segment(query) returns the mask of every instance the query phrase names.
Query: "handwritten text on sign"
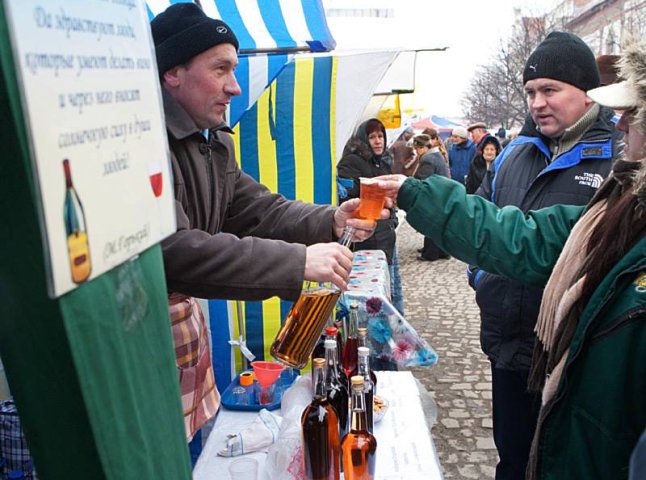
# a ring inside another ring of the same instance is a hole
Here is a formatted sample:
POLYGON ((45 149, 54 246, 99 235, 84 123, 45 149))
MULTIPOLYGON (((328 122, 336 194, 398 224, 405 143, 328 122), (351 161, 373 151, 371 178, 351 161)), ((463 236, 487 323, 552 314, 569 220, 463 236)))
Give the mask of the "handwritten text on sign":
POLYGON ((122 263, 175 231, 168 157, 158 78, 144 2, 135 0, 5 0, 14 47, 17 75, 21 81, 25 112, 42 204, 41 212, 46 234, 44 240, 51 268, 50 294, 58 296, 122 263))

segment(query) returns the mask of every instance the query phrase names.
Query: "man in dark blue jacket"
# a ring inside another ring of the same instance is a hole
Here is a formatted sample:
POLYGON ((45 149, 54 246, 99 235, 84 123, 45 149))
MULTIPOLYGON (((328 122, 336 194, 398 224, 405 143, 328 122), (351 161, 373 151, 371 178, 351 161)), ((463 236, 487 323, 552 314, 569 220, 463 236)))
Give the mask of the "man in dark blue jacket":
POLYGON ((455 127, 452 131, 451 138, 451 146, 448 151, 449 164, 450 168, 451 178, 465 185, 465 179, 468 173, 470 164, 476 153, 476 144, 468 138, 469 134, 464 127, 455 127))
MULTIPOLYGON (((553 32, 534 50, 527 61, 522 75, 530 113, 518 137, 507 146, 494 162, 494 176, 486 176, 477 193, 491 200, 499 206, 514 205, 525 211, 538 209, 556 204, 584 205, 588 202, 610 170, 613 157, 616 153, 618 135, 611 120, 614 112, 593 102, 584 92, 599 85, 599 74, 593 53, 581 39, 571 33, 553 32)), ((535 338, 534 330, 543 290, 523 286, 517 282, 469 267, 469 283, 476 291, 476 299, 481 311, 481 345, 492 364, 492 394, 494 439, 500 458, 496 471, 496 479, 523 480, 541 399, 526 390, 535 338)))

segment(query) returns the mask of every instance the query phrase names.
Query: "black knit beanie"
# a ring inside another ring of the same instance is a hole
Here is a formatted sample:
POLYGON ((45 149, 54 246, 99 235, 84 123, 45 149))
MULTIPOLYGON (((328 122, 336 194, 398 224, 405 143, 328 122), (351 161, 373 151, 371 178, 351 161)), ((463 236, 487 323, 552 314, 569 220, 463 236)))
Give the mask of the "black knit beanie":
POLYGON ((156 51, 157 64, 160 75, 174 67, 188 62, 192 58, 214 46, 224 43, 231 43, 238 51, 239 45, 236 36, 227 24, 220 20, 210 18, 194 3, 178 3, 170 6, 151 21, 151 29, 156 51))
POLYGON ((540 78, 550 78, 570 84, 581 90, 586 91, 598 87, 600 83, 600 77, 594 54, 584 41, 575 35, 567 32, 551 32, 538 46, 531 54, 526 63, 523 74, 523 84, 530 80, 540 78))

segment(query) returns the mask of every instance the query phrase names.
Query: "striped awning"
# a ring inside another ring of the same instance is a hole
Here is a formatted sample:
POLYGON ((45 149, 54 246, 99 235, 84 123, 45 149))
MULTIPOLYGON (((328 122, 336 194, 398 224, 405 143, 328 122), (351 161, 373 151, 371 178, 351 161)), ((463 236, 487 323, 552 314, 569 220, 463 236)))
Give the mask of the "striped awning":
POLYGON ((189 0, 145 0, 150 20, 174 3, 195 3, 201 6, 205 13, 213 18, 221 19, 231 26, 237 37, 240 45, 239 65, 235 73, 243 94, 233 98, 228 116, 230 126, 236 125, 247 110, 251 108, 270 83, 274 80, 283 68, 292 59, 294 52, 324 52, 334 49, 335 42, 328 28, 321 0, 197 0, 193 2, 189 0))
MULTIPOLYGON (((301 51, 320 52, 334 50, 335 42, 328 28, 324 9, 320 0, 194 0, 208 16, 224 20, 235 32, 240 44, 240 54, 273 53, 285 53, 301 51)), ((145 0, 150 19, 163 11, 170 5, 176 3, 190 2, 190 0, 145 0)))
MULTIPOLYGON (((237 154, 242 169, 271 190, 292 199, 321 204, 336 204, 336 164, 342 151, 377 84, 398 53, 394 51, 344 53, 343 54, 321 53, 295 55, 233 129, 236 133, 233 137, 237 154)), ((212 338, 245 338, 248 347, 258 359, 270 360, 269 350, 274 337, 287 313, 292 303, 275 298, 262 302, 243 302, 242 317, 238 318, 236 309, 219 301, 208 301, 212 338)), ((218 387, 225 387, 232 374, 241 369, 241 359, 237 348, 234 356, 229 344, 213 341, 213 355, 218 387)))

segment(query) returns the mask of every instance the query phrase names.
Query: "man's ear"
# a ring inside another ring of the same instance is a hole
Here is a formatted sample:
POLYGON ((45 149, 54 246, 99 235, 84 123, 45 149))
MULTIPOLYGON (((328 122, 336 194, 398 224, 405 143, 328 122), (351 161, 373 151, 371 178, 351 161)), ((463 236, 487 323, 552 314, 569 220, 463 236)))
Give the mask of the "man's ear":
POLYGON ((168 84, 168 86, 174 88, 179 86, 180 82, 180 72, 181 66, 175 66, 164 73, 163 76, 164 83, 168 84))

